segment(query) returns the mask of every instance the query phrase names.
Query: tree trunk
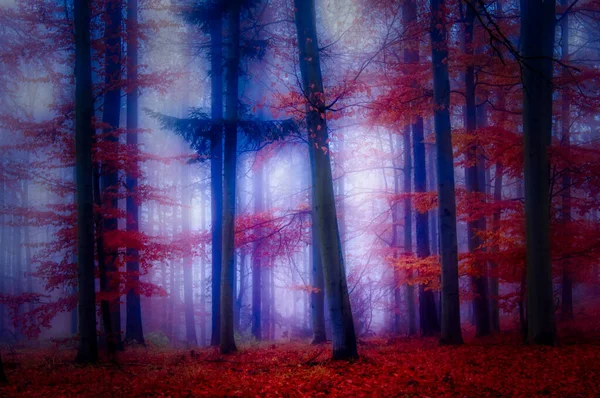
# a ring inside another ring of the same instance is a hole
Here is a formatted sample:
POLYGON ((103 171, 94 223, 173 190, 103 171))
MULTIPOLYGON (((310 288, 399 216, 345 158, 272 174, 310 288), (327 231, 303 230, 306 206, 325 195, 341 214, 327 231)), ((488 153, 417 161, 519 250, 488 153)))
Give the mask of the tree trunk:
MULTIPOLYGON (((95 213, 96 235, 96 243, 98 270, 99 270, 100 290, 104 295, 110 296, 110 277, 108 273, 106 262, 106 251, 104 243, 104 237, 103 218, 101 213, 95 213)), ((111 304, 109 299, 104 298, 100 301, 102 324, 104 335, 104 340, 101 338, 100 342, 105 342, 107 351, 109 358, 114 359, 113 357, 116 351, 116 337, 113 328, 111 313, 111 304)), ((101 200, 100 181, 99 170, 101 166, 97 166, 93 173, 94 175, 93 192, 95 204, 97 208, 101 208, 102 204, 101 200)))
POLYGON ((211 36, 211 115, 213 126, 213 130, 211 138, 211 211, 212 233, 212 277, 211 346, 219 346, 220 341, 221 307, 220 308, 222 256, 223 212, 223 136, 222 132, 223 104, 222 64, 223 60, 222 49, 222 22, 220 17, 210 22, 211 36))
MULTIPOLYGON (((487 284, 485 269, 485 265, 477 261, 471 277, 471 287, 475 295, 473 302, 473 312, 477 336, 484 336, 489 334, 490 330, 487 284)), ((475 78, 473 65, 467 64, 465 76, 465 87, 466 107, 465 111, 466 121, 465 120, 467 134, 475 134, 477 126, 477 113, 475 91, 475 78)), ((484 170, 480 170, 477 157, 478 153, 478 145, 472 144, 468 147, 466 155, 467 165, 465 172, 466 187, 469 194, 476 195, 483 193, 485 187, 481 185, 480 173, 484 170)), ((469 220, 467 224, 468 246, 469 252, 475 256, 482 246, 482 241, 480 235, 484 218, 476 220, 469 220)), ((464 52, 468 55, 473 55, 473 40, 475 16, 474 6, 470 5, 466 7, 466 15, 464 27, 464 52)))
MULTIPOLYGON (((500 331, 499 307, 498 305, 499 297, 498 266, 495 262, 490 262, 490 277, 489 281, 490 285, 490 326, 492 331, 496 332, 500 331)), ((503 173, 503 167, 502 163, 498 161, 495 166, 494 195, 494 202, 499 203, 502 199, 503 173)), ((493 215, 493 231, 496 235, 500 229, 501 213, 501 209, 498 208, 493 215)), ((491 250, 495 253, 499 253, 500 248, 497 244, 491 250)))
POLYGON ((532 0, 521 2, 521 29, 522 51, 523 110, 525 198, 527 271, 527 339, 529 343, 551 345, 555 343, 556 333, 554 321, 554 308, 550 246, 550 222, 549 169, 548 148, 551 142, 552 123, 553 63, 555 12, 555 0, 532 0))
MULTIPOLYGON (((206 345, 206 299, 206 274, 205 276, 206 269, 204 259, 200 259, 200 285, 201 289, 200 296, 200 307, 201 311, 200 316, 200 322, 201 326, 200 333, 200 344, 202 347, 206 345)), ((202 186, 201 193, 200 220, 202 232, 206 230, 206 218, 205 211, 206 201, 205 186, 202 186)))
MULTIPOLYGON (((432 144, 426 145, 428 158, 427 163, 428 187, 428 191, 434 191, 436 186, 435 166, 436 158, 436 152, 435 145, 432 144)), ((432 255, 439 255, 439 238, 437 221, 438 219, 438 213, 436 209, 434 209, 429 212, 431 251, 432 255)))
MULTIPOLYGON (((118 132, 120 119, 121 97, 121 38, 122 4, 120 0, 106 2, 106 11, 107 20, 105 25, 104 42, 106 48, 105 53, 105 83, 107 87, 113 87, 104 94, 103 116, 102 120, 106 127, 102 130, 106 144, 106 149, 114 156, 118 155, 119 136, 118 132)), ((107 340, 111 340, 109 347, 114 344, 114 349, 123 350, 121 338, 120 287, 117 265, 118 248, 106 248, 103 238, 98 240, 102 245, 104 265, 106 269, 106 292, 110 297, 108 301, 111 327, 107 340)), ((109 212, 113 211, 118 209, 118 165, 106 161, 102 166, 101 190, 102 199, 99 191, 97 206, 103 206, 109 212)), ((118 219, 114 216, 102 217, 102 233, 109 233, 118 230, 118 219)), ((97 251, 100 253, 100 246, 97 251)))
MULTIPOLYGON (((572 265, 569 260, 564 260, 562 264, 562 285, 561 316, 563 320, 568 320, 573 319, 573 283, 571 275, 571 269, 572 265)), ((570 105, 571 101, 568 86, 561 93, 561 145, 565 147, 570 151, 570 126, 571 122, 570 113, 570 105)), ((565 170, 561 181, 562 187, 562 223, 567 224, 571 223, 571 178, 569 170, 565 170)), ((568 13, 562 16, 561 25, 561 49, 562 53, 561 60, 566 65, 569 61, 569 16, 568 13)), ((563 70, 563 78, 567 81, 569 74, 569 70, 565 67, 563 70)), ((565 0, 561 0, 561 5, 566 8, 570 4, 565 0)))
MULTIPOLYGON (((410 136, 411 126, 406 124, 403 136, 404 166, 404 193, 408 195, 404 198, 404 240, 403 249, 405 255, 412 255, 412 201, 409 195, 412 190, 411 178, 412 174, 412 167, 411 144, 410 136)), ((409 335, 414 335, 416 332, 416 317, 415 310, 414 287, 409 282, 406 286, 406 295, 408 315, 409 335)), ((396 327, 398 332, 400 318, 398 313, 396 320, 396 327)), ((399 292, 396 301, 396 311, 399 311, 399 292)), ((412 271, 407 271, 407 278, 409 281, 412 277, 412 271)))
MULTIPOLYGON (((423 122, 422 117, 418 117, 413 127, 414 167, 415 189, 415 193, 423 193, 427 191, 426 180, 426 165, 423 122)), ((419 287, 419 304, 420 325, 422 336, 430 336, 440 331, 437 314, 434 295, 428 284, 421 284, 419 287)), ((416 234, 417 258, 425 258, 430 256, 429 235, 429 211, 421 213, 417 211, 416 220, 416 234)))
MULTIPOLYGON (((27 224, 24 228, 25 261, 26 267, 25 266, 26 278, 26 287, 28 293, 34 293, 33 287, 32 264, 31 241, 31 228, 27 224)), ((29 207, 29 181, 25 180, 23 183, 23 207, 28 210, 29 207)), ((29 312, 33 311, 34 307, 34 303, 29 301, 28 306, 28 310, 29 312)), ((29 154, 28 159, 29 161, 29 154)))
POLYGON ((450 97, 450 88, 447 62, 448 58, 447 37, 444 0, 431 0, 432 19, 430 28, 432 49, 435 133, 438 155, 437 162, 439 217, 441 264, 442 271, 441 334, 440 343, 445 344, 462 344, 462 338, 460 320, 459 285, 458 280, 458 251, 456 227, 456 212, 455 189, 450 117, 449 113, 450 97))
MULTIPOLYGON (((312 282, 312 289, 310 297, 311 301, 312 327, 313 334, 312 345, 326 343, 325 312, 325 286, 323 270, 323 265, 321 259, 321 254, 319 248, 320 243, 317 234, 317 222, 313 219, 311 227, 312 250, 311 254, 312 258, 311 270, 312 282)), ((316 192, 314 181, 311 184, 311 206, 316 200, 315 196, 316 192)))
MULTIPOLYGON (((126 140, 129 159, 136 159, 138 152, 138 130, 138 71, 138 0, 128 0, 127 15, 127 81, 128 85, 127 100, 127 135, 126 140)), ((127 248, 126 257, 127 283, 128 287, 126 295, 127 302, 126 309, 126 339, 145 346, 142 322, 139 277, 140 277, 139 258, 138 250, 134 248, 127 248)), ((126 187, 127 191, 126 204, 126 211, 127 217, 126 230, 136 235, 139 231, 139 199, 137 195, 139 168, 137 161, 132 161, 126 176, 126 187)))
POLYGON ((239 290, 237 293, 236 304, 235 308, 236 314, 236 330, 240 332, 242 331, 242 310, 244 302, 244 297, 246 289, 246 283, 247 283, 245 270, 246 266, 246 262, 247 254, 244 250, 240 250, 239 259, 239 290))
POLYGON ((91 54, 90 41, 90 17, 89 0, 75 1, 74 8, 76 60, 76 93, 75 128, 76 150, 77 221, 77 253, 79 313, 79 338, 76 362, 81 363, 95 363, 98 359, 96 328, 95 277, 94 256, 94 221, 92 143, 94 131, 92 120, 94 112, 94 103, 92 85, 91 54))
MULTIPOLYGON (((194 307, 194 294, 193 283, 194 279, 193 262, 191 255, 191 246, 186 246, 186 254, 183 259, 183 278, 184 300, 184 307, 186 331, 186 342, 189 347, 194 347, 198 345, 197 340, 194 307)), ((191 218, 192 192, 186 191, 192 189, 190 186, 190 173, 189 166, 184 165, 183 176, 183 187, 182 196, 183 200, 182 215, 182 224, 184 235, 189 235, 191 231, 191 218)))
MULTIPOLYGON (((259 240, 254 243, 252 259, 252 334, 256 340, 261 340, 261 259, 261 233, 260 229, 256 233, 259 240)), ((263 167, 259 166, 258 170, 254 170, 253 181, 254 207, 255 214, 259 214, 264 211, 263 200, 264 200, 263 187, 263 167)))
POLYGON ((1 355, 1 352, 0 355, 0 384, 4 384, 8 382, 6 375, 4 371, 3 363, 1 355))
POLYGON ((300 57, 299 61, 302 77, 302 82, 307 102, 306 106, 309 148, 312 174, 315 190, 313 205, 313 219, 317 226, 317 235, 326 284, 326 292, 329 306, 333 336, 333 359, 349 359, 357 357, 356 339, 344 266, 341 243, 337 221, 329 150, 327 126, 325 115, 324 93, 321 73, 318 42, 316 30, 316 17, 314 0, 295 0, 296 14, 296 24, 300 57))
POLYGON ((235 265, 234 228, 236 200, 237 133, 238 83, 238 74, 240 51, 240 11, 241 5, 239 0, 235 0, 229 5, 228 16, 229 48, 227 59, 226 80, 227 87, 226 96, 225 136, 224 151, 224 184, 223 207, 223 225, 221 295, 221 335, 220 350, 223 355, 237 350, 234 337, 233 302, 235 265))
MULTIPOLYGON (((410 130, 416 128, 409 124, 405 126, 404 137, 404 151, 405 155, 404 174, 404 191, 407 195, 411 192, 411 159, 410 136, 410 130)), ((412 254, 412 209, 410 197, 408 195, 404 203, 405 210, 404 227, 405 231, 404 242, 404 250, 406 254, 412 254)), ((417 16, 417 8, 416 1, 412 0, 408 0, 403 3, 402 16, 403 23, 407 30, 410 25, 418 23, 417 16)), ((407 284, 406 289, 409 326, 409 335, 414 335, 416 332, 415 317, 414 294, 414 289, 412 285, 407 284)), ((418 42, 413 40, 404 49, 403 57, 406 64, 417 64, 419 61, 419 46, 418 42)), ((419 290, 419 298, 420 304, 419 311, 422 312, 421 291, 421 287, 419 290)), ((412 84, 416 85, 419 83, 413 80, 412 84)), ((410 280, 412 272, 409 272, 408 277, 410 280)), ((422 329, 423 323, 422 318, 420 321, 422 329)))

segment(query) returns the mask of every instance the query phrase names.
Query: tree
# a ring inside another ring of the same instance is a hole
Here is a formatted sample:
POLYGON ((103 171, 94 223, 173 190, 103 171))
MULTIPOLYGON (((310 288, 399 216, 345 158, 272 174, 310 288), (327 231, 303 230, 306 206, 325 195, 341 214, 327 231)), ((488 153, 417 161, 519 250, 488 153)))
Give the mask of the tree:
MULTIPOLYGON (((473 303, 473 309, 477 336, 489 335, 490 328, 487 280, 485 276, 485 265, 478 261, 476 265, 477 271, 471 277, 471 283, 475 296, 473 303)), ((465 76, 465 96, 466 100, 465 121, 467 134, 474 134, 477 127, 477 113, 475 89, 475 69, 472 62, 467 61, 465 76)), ((467 165, 465 171, 466 189, 470 194, 479 195, 485 191, 485 186, 480 183, 480 174, 484 172, 479 166, 477 157, 478 153, 478 148, 476 144, 471 144, 467 149, 466 157, 467 165)), ((464 27, 464 53, 473 56, 473 40, 476 10, 474 5, 467 3, 464 27)), ((482 244, 480 235, 483 229, 484 217, 476 220, 467 221, 468 247, 470 253, 476 253, 480 248, 482 244)))
POLYGON ((79 335, 78 350, 76 359, 77 363, 95 363, 98 359, 96 328, 96 315, 94 261, 94 219, 92 145, 94 130, 92 123, 94 108, 92 85, 91 50, 90 45, 90 7, 89 0, 76 1, 74 8, 76 65, 75 70, 76 89, 75 100, 76 173, 77 199, 77 252, 79 315, 79 335))
MULTIPOLYGON (((102 121, 104 125, 103 132, 103 139, 105 143, 105 149, 114 156, 118 156, 120 111, 121 105, 121 36, 122 4, 120 0, 106 1, 104 42, 105 48, 105 83, 107 90, 104 95, 103 114, 102 121)), ((123 349, 121 333, 120 288, 119 278, 117 273, 118 247, 106 247, 102 234, 114 232, 118 229, 118 220, 115 215, 101 216, 101 231, 98 231, 97 247, 99 263, 103 270, 101 283, 108 296, 107 304, 109 313, 104 323, 108 346, 119 350, 123 349)), ((101 193, 97 192, 96 204, 100 209, 104 205, 109 214, 113 214, 118 208, 118 167, 114 161, 107 161, 102 163, 102 168, 98 173, 103 172, 100 187, 104 200, 101 199, 101 193)))
MULTIPOLYGON (((127 113, 127 153, 131 163, 126 176, 126 187, 127 191, 126 206, 127 217, 126 230, 134 234, 139 232, 139 205, 136 198, 138 185, 139 166, 137 162, 138 145, 138 93, 138 0, 128 0, 127 9, 127 113)), ((126 339, 144 345, 145 343, 142 324, 139 276, 140 276, 139 253, 136 248, 128 247, 126 251, 127 260, 126 267, 128 280, 126 293, 127 301, 126 339)))
POLYGON ((315 0, 295 0, 295 19, 299 52, 299 61, 306 104, 306 118, 312 179, 315 192, 312 205, 313 219, 317 226, 317 234, 324 273, 326 292, 330 310, 334 359, 350 359, 358 357, 355 333, 351 309, 336 213, 329 149, 325 102, 316 25, 315 0))
MULTIPOLYGON (((194 311, 194 294, 193 289, 194 277, 193 262, 191 256, 191 247, 186 247, 183 262, 183 281, 186 340, 188 346, 193 347, 197 346, 197 338, 194 311)), ((189 235, 191 231, 191 216, 190 208, 192 205, 192 194, 189 187, 191 178, 189 167, 184 166, 183 175, 183 188, 182 197, 183 201, 182 214, 183 233, 189 235)))
MULTIPOLYGON (((427 191, 426 180, 426 166, 423 121, 422 117, 418 117, 413 127, 414 165, 415 193, 424 193, 427 191)), ((423 336, 430 336, 439 331, 439 326, 434 296, 429 284, 419 284, 419 311, 421 331, 423 336)), ((417 210, 416 221, 416 245, 417 257, 422 259, 431 256, 429 241, 429 211, 421 212, 417 210)))
POLYGON ((550 215, 549 168, 548 148, 551 142, 552 125, 553 61, 555 26, 555 1, 530 0, 521 2, 521 36, 522 48, 521 52, 523 91, 524 178, 525 186, 526 239, 527 267, 527 341, 532 344, 551 345, 555 343, 556 333, 554 321, 554 308, 550 243, 550 215))
MULTIPOLYGON (((569 260, 564 260, 562 266, 562 286, 561 315, 563 319, 573 319, 573 283, 569 260)), ((567 155, 570 147, 570 128, 571 123, 570 110, 571 102, 569 88, 565 87, 561 93, 561 136, 560 141, 561 145, 567 148, 567 155)), ((569 170, 565 170, 561 181, 562 191, 562 215, 561 220, 565 225, 569 225, 572 220, 571 189, 571 178, 569 170)), ((562 15, 560 23, 561 29, 561 62, 566 65, 569 61, 569 12, 562 15)), ((569 73, 568 67, 563 67, 563 78, 568 79, 569 73)), ((561 0, 561 5, 567 9, 569 5, 568 0, 561 0)))
POLYGON ((4 371, 3 363, 1 355, 1 352, 0 355, 0 384, 4 384, 8 382, 8 380, 4 371))
POLYGON ((221 309, 220 304, 221 286, 223 223, 222 225, 223 204, 221 199, 223 195, 223 126, 222 122, 223 114, 223 95, 222 68, 223 64, 222 43, 222 15, 218 13, 210 19, 211 55, 211 116, 213 125, 210 144, 211 150, 210 156, 211 162, 211 204, 212 238, 212 306, 211 346, 218 346, 220 342, 221 309))
MULTIPOLYGON (((262 255, 261 242, 257 241, 254 245, 252 259, 252 334, 257 340, 261 339, 261 259, 262 255)), ((254 172, 253 179, 254 213, 259 214, 264 211, 263 204, 264 199, 263 190, 263 168, 261 164, 254 172)), ((257 231, 257 235, 260 236, 260 231, 257 231)))
MULTIPOLYGON (((310 297, 311 307, 312 329, 313 334, 311 344, 321 344, 326 342, 325 313, 325 285, 322 260, 320 251, 317 227, 317 224, 313 217, 311 225, 311 258, 312 256, 311 270, 312 288, 310 297)), ((316 200, 316 188, 312 179, 311 188, 311 204, 316 200)), ((311 214, 314 218, 314 213, 311 214)))
MULTIPOLYGON (((403 136, 404 166, 404 194, 406 194, 404 201, 404 239, 403 246, 405 255, 411 255, 413 251, 412 238, 412 219, 413 215, 412 208, 412 203, 410 195, 412 188, 411 178, 412 174, 411 131, 411 125, 407 124, 404 128, 403 136)), ((414 295, 414 289, 411 284, 407 284, 406 289, 406 296, 408 312, 409 330, 409 335, 413 335, 416 330, 415 322, 414 295)), ((400 325, 400 286, 395 286, 396 333, 399 333, 400 325)), ((412 277, 412 271, 409 271, 408 278, 412 277)), ((396 277, 399 282, 398 270, 396 271, 396 277)))
POLYGON ((458 280, 458 249, 456 229, 456 210, 453 156, 449 108, 450 102, 450 88, 448 70, 448 34, 446 26, 446 12, 444 0, 431 0, 431 22, 430 29, 432 53, 433 75, 433 90, 435 133, 438 157, 437 162, 439 217, 441 265, 442 269, 441 331, 440 343, 445 344, 462 344, 460 321, 459 287, 458 280))
POLYGON ((221 332, 220 351, 225 354, 236 351, 233 316, 235 259, 234 234, 235 209, 236 205, 236 183, 237 149, 239 61, 240 57, 240 22, 241 0, 234 0, 229 6, 227 18, 228 22, 228 30, 229 50, 227 54, 226 73, 226 108, 224 124, 224 153, 223 157, 224 171, 223 206, 223 227, 221 291, 221 332))

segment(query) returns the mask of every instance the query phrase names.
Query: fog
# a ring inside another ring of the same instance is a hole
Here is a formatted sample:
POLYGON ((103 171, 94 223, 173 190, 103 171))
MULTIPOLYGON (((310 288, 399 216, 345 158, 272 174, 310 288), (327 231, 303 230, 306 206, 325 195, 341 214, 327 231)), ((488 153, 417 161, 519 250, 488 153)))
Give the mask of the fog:
MULTIPOLYGON (((1 59, 5 67, 0 78, 1 227, 0 238, 0 341, 3 346, 74 346, 79 333, 77 225, 94 222, 95 236, 103 237, 109 265, 106 288, 96 259, 97 328, 101 345, 106 336, 100 303, 109 303, 118 343, 135 344, 128 335, 129 295, 140 294, 144 343, 166 349, 215 344, 214 267, 215 202, 225 203, 223 196, 215 197, 211 183, 217 177, 226 191, 233 182, 211 171, 211 109, 214 91, 210 21, 193 19, 193 6, 212 2, 174 1, 139 1, 139 57, 136 82, 127 81, 128 30, 125 4, 118 2, 123 19, 119 31, 118 79, 106 78, 112 43, 105 42, 106 1, 95 1, 91 21, 91 59, 96 137, 92 156, 102 197, 95 203, 95 220, 78 220, 76 172, 74 43, 72 2, 2 0, 1 59), (121 121, 115 126, 103 121, 106 93, 117 88, 121 121), (129 127, 129 95, 139 97, 137 128, 129 127), (134 231, 127 225, 133 216, 127 201, 138 204, 134 231), (140 271, 127 270, 135 249, 140 271), (130 133, 138 138, 138 146, 128 142, 130 133), (105 187, 111 172, 117 184, 105 187), (136 179, 137 188, 130 191, 128 179, 136 179), (107 228, 106 221, 115 220, 116 228, 107 228)), ((430 291, 437 334, 441 317, 441 249, 437 194, 440 169, 436 147, 431 62, 429 35, 402 20, 401 7, 393 2, 318 0, 316 21, 326 102, 327 146, 320 147, 330 163, 342 263, 357 338, 426 334, 420 302, 430 291), (420 119, 424 141, 424 191, 416 192, 416 140, 411 134, 420 119), (422 53, 416 64, 405 63, 401 55, 412 49, 422 53)), ((305 101, 292 1, 259 1, 241 12, 241 54, 235 67, 239 89, 234 100, 237 128, 233 292, 233 321, 237 343, 255 344, 259 327, 261 340, 310 342, 314 335, 315 298, 331 281, 316 288, 313 244, 314 178, 309 154, 310 130, 305 119, 314 105, 305 101)), ((525 225, 523 169, 521 139, 523 132, 520 82, 515 59, 503 67, 486 40, 475 37, 475 55, 486 52, 485 62, 464 60, 460 23, 449 28, 451 106, 449 113, 454 142, 454 174, 456 183, 460 322, 467 334, 474 334, 476 304, 481 295, 474 281, 485 278, 486 306, 495 310, 498 330, 518 331, 525 323, 525 225), (463 68, 474 61, 482 82, 477 89, 478 133, 468 130, 463 68), (479 161, 480 200, 468 199, 468 170, 479 161), (474 219, 483 220, 477 230, 482 239, 474 245, 468 232, 474 219), (476 162, 464 155, 469 145, 479 146, 476 162)), ((570 84, 564 76, 559 88, 571 84, 571 146, 582 152, 559 159, 552 170, 552 218, 558 220, 564 191, 568 185, 573 208, 564 232, 552 221, 555 309, 569 297, 562 295, 564 268, 572 287, 570 316, 592 317, 584 311, 598 298, 598 186, 598 91, 597 36, 585 28, 594 23, 582 17, 569 43, 576 48, 568 62, 592 76, 570 84), (561 180, 561 170, 571 175, 572 183, 561 180)), ((222 25, 221 87, 228 102, 227 79, 231 43, 227 26, 222 25)), ((327 292, 324 309, 326 335, 331 339, 333 307, 327 292)), ((559 144, 563 120, 556 109, 552 137, 559 144)), ((504 26, 509 42, 518 34, 513 21, 504 26)))

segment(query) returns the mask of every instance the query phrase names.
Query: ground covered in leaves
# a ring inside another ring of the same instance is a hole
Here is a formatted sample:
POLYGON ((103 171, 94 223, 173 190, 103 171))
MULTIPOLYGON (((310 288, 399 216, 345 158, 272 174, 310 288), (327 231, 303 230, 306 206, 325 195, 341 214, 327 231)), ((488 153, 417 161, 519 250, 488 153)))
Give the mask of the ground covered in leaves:
POLYGON ((5 352, 4 357, 10 384, 0 387, 0 397, 58 396, 69 397, 157 396, 350 396, 458 396, 462 397, 539 396, 576 397, 600 394, 600 339, 574 336, 564 340, 558 348, 525 347, 516 335, 503 335, 487 339, 469 341, 462 347, 441 347, 432 339, 371 340, 360 343, 360 360, 349 363, 329 361, 329 346, 311 347, 299 342, 241 346, 238 354, 223 356, 213 349, 169 351, 138 349, 120 353, 117 363, 104 362, 96 366, 78 366, 73 364, 74 351, 60 350, 5 352))

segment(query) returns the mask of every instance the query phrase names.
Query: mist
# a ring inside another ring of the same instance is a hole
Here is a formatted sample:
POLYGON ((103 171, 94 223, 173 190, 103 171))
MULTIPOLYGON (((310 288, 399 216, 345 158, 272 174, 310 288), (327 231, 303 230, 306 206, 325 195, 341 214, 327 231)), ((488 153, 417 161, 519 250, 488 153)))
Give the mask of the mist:
POLYGON ((10 396, 61 395, 175 396, 316 395, 483 395, 590 394, 600 385, 598 377, 581 371, 576 363, 598 364, 600 269, 600 153, 598 3, 594 0, 579 2, 320 0, 66 0, 2 0, 0 12, 0 394, 10 396), (549 346, 527 372, 517 376, 500 357, 518 363, 540 346, 549 346), (454 385, 454 380, 476 373, 473 355, 490 371, 505 370, 493 378, 454 385), (105 364, 122 367, 113 386, 106 386, 101 371, 86 384, 77 381, 105 364), (178 377, 156 375, 149 364, 160 364, 178 377), (56 374, 43 369, 50 360, 60 363, 56 374), (52 374, 26 384, 27 375, 52 374), (138 377, 129 373, 135 365, 144 368, 138 377), (539 379, 544 372, 557 372, 554 378, 539 379), (295 382, 283 374, 292 366, 295 382), (379 380, 382 392, 368 383, 379 380), (558 370, 555 356, 565 357, 558 370), (255 371, 272 378, 263 382, 255 371))

